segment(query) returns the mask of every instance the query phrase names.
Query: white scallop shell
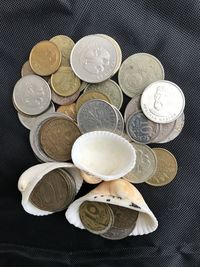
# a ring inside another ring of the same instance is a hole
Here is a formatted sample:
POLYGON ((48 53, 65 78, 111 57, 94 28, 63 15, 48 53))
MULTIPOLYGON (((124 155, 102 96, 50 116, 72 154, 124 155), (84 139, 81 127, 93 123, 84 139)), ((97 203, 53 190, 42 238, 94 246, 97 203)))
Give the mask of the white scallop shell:
POLYGON ((75 166, 78 168, 106 181, 117 179, 122 177, 132 170, 134 168, 136 160, 136 154, 135 150, 131 144, 124 138, 116 134, 106 131, 94 131, 81 135, 75 142, 72 148, 72 160, 75 166))
POLYGON ((72 224, 77 227, 81 229, 85 229, 80 219, 79 214, 79 208, 81 204, 85 201, 94 201, 112 204, 128 208, 135 210, 139 212, 135 227, 130 235, 141 235, 150 233, 156 230, 158 226, 158 222, 154 215, 147 205, 139 191, 129 182, 122 179, 117 179, 119 180, 115 180, 107 182, 103 182, 100 184, 93 190, 86 195, 74 201, 68 208, 65 214, 67 220, 72 224))
POLYGON ((35 206, 29 201, 29 197, 36 184, 41 180, 44 175, 53 170, 59 168, 66 168, 68 172, 72 175, 75 181, 77 193, 80 189, 82 185, 83 181, 79 171, 73 164, 69 163, 52 162, 50 163, 44 163, 33 166, 26 170, 20 177, 18 181, 18 188, 20 192, 21 190, 22 196, 22 205, 25 211, 33 215, 39 216, 52 214, 54 212, 45 211, 40 209, 35 206))

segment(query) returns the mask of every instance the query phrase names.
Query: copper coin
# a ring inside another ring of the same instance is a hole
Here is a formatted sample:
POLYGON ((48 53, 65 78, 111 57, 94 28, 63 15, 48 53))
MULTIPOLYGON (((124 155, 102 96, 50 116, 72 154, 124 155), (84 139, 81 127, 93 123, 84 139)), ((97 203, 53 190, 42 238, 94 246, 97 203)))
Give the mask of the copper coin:
POLYGON ((77 104, 73 103, 69 105, 63 105, 59 107, 58 106, 57 112, 60 112, 65 114, 70 117, 74 120, 76 120, 76 114, 77 116, 76 111, 76 105, 77 104))
POLYGON ((30 65, 29 61, 26 61, 23 65, 21 71, 21 75, 22 77, 27 75, 34 74, 35 74, 30 65))

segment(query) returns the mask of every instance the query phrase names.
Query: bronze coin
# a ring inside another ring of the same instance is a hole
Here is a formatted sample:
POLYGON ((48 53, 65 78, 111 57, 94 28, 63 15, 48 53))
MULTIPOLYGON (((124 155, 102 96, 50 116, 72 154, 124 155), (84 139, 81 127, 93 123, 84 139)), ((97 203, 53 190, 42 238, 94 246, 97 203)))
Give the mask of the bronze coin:
POLYGON ((68 185, 69 189, 69 195, 68 193, 69 202, 71 203, 74 199, 76 195, 76 184, 74 179, 71 174, 67 172, 67 170, 63 168, 59 168, 58 170, 59 172, 63 177, 66 181, 68 185))
POLYGON ((63 105, 59 107, 58 106, 57 112, 60 112, 65 114, 74 120, 76 120, 76 114, 77 116, 76 111, 75 105, 76 107, 75 103, 73 103, 69 105, 63 105))

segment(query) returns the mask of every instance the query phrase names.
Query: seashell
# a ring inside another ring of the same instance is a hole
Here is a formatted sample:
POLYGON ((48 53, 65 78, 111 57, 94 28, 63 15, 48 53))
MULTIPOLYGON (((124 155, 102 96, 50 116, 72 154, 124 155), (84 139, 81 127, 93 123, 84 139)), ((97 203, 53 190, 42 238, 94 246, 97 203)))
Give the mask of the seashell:
POLYGON ((135 150, 131 144, 127 140, 120 136, 116 134, 106 131, 95 131, 93 132, 85 133, 76 140, 72 148, 72 160, 75 166, 80 169, 94 176, 106 181, 121 178, 133 169, 135 165, 136 158, 136 154, 135 150))
POLYGON ((50 163, 44 163, 33 166, 26 170, 20 177, 18 181, 18 188, 22 195, 22 200, 21 202, 23 207, 25 211, 33 215, 39 216, 52 214, 53 212, 42 210, 33 205, 29 200, 29 197, 32 191, 36 185, 42 178, 43 176, 49 172, 58 168, 66 168, 68 172, 72 175, 75 181, 76 187, 76 192, 77 194, 82 185, 83 181, 79 171, 73 164, 69 163, 52 162, 50 163))
POLYGON ((101 179, 94 176, 86 172, 82 171, 80 171, 80 173, 83 179, 86 183, 93 184, 97 184, 103 181, 101 179))
POLYGON ((150 233, 156 230, 158 226, 158 222, 154 215, 147 205, 142 196, 135 186, 128 182, 122 179, 114 180, 113 181, 103 182, 100 184, 86 195, 76 200, 71 204, 69 206, 65 214, 67 220, 72 224, 77 227, 81 229, 85 229, 80 219, 79 214, 79 208, 81 204, 85 201, 94 201, 112 204, 139 211, 139 214, 136 223, 135 227, 130 235, 136 236, 137 235, 141 235, 150 233))

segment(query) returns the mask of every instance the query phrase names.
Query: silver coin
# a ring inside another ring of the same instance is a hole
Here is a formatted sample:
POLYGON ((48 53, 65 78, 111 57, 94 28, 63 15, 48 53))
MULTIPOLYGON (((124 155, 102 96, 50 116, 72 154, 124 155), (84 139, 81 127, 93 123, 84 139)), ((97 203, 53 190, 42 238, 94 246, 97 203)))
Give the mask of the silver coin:
POLYGON ((117 83, 110 79, 107 80, 101 83, 95 84, 87 84, 89 85, 85 88, 84 92, 91 91, 91 90, 98 91, 102 93, 108 97, 112 105, 113 105, 119 109, 121 108, 123 101, 123 94, 121 89, 117 83))
POLYGON ((117 118, 117 114, 112 106, 105 101, 94 99, 95 100, 90 100, 83 104, 79 110, 77 115, 77 119, 78 125, 82 133, 84 133, 97 130, 104 130, 115 131, 117 127, 118 120, 117 118))
POLYGON ((33 115, 37 115, 42 113, 49 107, 51 99, 51 91, 49 86, 47 82, 42 78, 36 75, 26 75, 28 76, 23 76, 16 84, 14 88, 13 95, 13 100, 15 105, 17 109, 18 110, 23 113, 31 116, 33 115))
POLYGON ((70 60, 71 65, 73 70, 78 77, 82 80, 89 83, 98 83, 106 80, 112 76, 116 67, 117 63, 117 53, 115 47, 112 42, 107 39, 100 36, 93 35, 89 35, 84 37, 77 42, 72 50, 70 60))
POLYGON ((161 63, 157 58, 152 55, 145 53, 137 53, 127 58, 122 64, 120 68, 118 76, 119 84, 125 94, 130 97, 133 97, 138 94, 141 94, 146 87, 150 84, 158 80, 160 80, 164 79, 164 69, 161 63))
POLYGON ((141 95, 137 95, 135 96, 130 100, 125 109, 124 116, 124 121, 126 122, 129 117, 129 116, 138 111, 141 110, 140 102, 141 98, 141 95))
POLYGON ((55 112, 55 107, 53 103, 51 101, 49 108, 43 113, 37 116, 27 116, 23 114, 18 112, 18 116, 19 120, 23 126, 30 130, 33 126, 34 125, 36 120, 41 117, 45 114, 51 113, 55 112))
POLYGON ((173 121, 173 122, 162 124, 160 124, 160 130, 158 136, 154 139, 154 143, 159 143, 166 139, 171 133, 175 127, 176 121, 173 121))
POLYGON ((136 163, 134 169, 126 175, 124 177, 125 180, 127 180, 132 183, 142 183, 150 179, 155 173, 157 165, 157 159, 156 155, 152 149, 149 146, 145 145, 138 144, 131 142, 132 146, 135 148, 136 152, 136 163))
POLYGON ((114 108, 117 115, 118 120, 117 125, 117 129, 116 127, 115 133, 119 134, 117 135, 122 135, 124 132, 124 120, 122 115, 120 111, 114 106, 112 107, 114 108))
POLYGON ((157 136, 158 136, 160 129, 160 124, 154 122, 145 117, 143 113, 140 111, 139 111, 129 116, 129 117, 126 124, 126 131, 130 138, 134 141, 139 143, 144 144, 152 143, 157 136))
POLYGON ((153 83, 146 88, 143 93, 141 99, 141 107, 146 117, 155 122, 160 123, 167 123, 171 122, 175 120, 180 116, 184 109, 185 105, 185 98, 183 93, 179 86, 169 81, 163 81, 158 81, 153 83))
POLYGON ((114 240, 119 240, 123 239, 127 237, 131 234, 134 229, 136 224, 135 224, 133 225, 132 226, 132 227, 125 229, 121 229, 117 227, 112 226, 108 231, 109 232, 107 232, 103 234, 101 234, 101 236, 107 239, 114 240))

